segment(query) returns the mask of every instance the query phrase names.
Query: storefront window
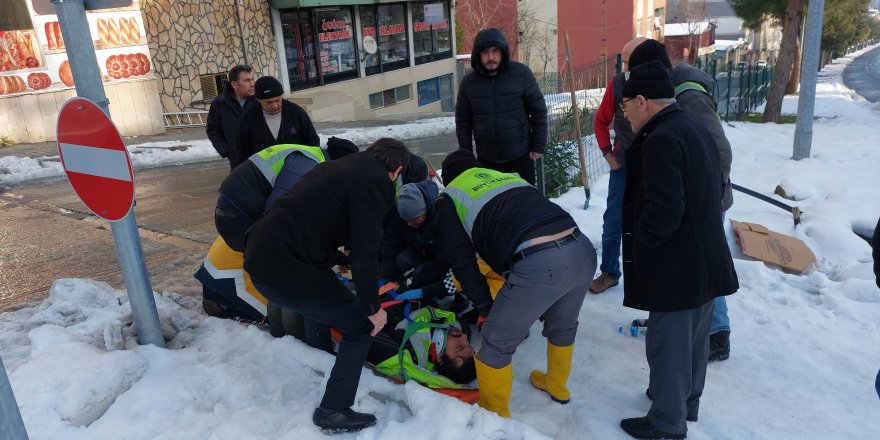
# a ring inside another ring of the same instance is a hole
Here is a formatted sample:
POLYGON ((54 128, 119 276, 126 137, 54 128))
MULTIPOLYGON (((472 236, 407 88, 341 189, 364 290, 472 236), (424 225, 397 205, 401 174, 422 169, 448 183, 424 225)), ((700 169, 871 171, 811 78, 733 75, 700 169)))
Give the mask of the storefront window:
POLYGON ((365 71, 367 75, 408 67, 409 61, 405 7, 402 3, 393 5, 369 6, 360 7, 363 47, 365 51, 365 71), (376 42, 376 49, 374 53, 370 53, 372 44, 370 40, 376 42))
POLYGON ((451 32, 449 22, 449 3, 443 2, 412 3, 412 10, 414 37, 415 64, 421 64, 451 57, 451 32))
POLYGON ((358 73, 357 60, 357 52, 355 46, 352 19, 352 14, 350 8, 315 9, 315 23, 318 31, 317 36, 319 66, 324 84, 357 77, 358 73))
POLYGON ((316 86, 318 82, 315 58, 314 33, 312 27, 311 16, 309 12, 301 10, 286 10, 281 12, 281 27, 285 51, 285 57, 287 61, 288 77, 291 90, 298 90, 316 86))

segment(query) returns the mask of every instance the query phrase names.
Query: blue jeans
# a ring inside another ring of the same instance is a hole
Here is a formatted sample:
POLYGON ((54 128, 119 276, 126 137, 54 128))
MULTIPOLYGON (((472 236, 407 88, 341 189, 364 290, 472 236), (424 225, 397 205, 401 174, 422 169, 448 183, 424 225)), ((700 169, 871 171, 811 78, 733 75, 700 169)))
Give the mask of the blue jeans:
MULTIPOLYGON (((721 331, 730 331, 730 324, 728 314, 728 310, 725 297, 721 296, 714 299, 714 310, 713 310, 710 328, 710 335, 721 331)), ((726 215, 726 210, 721 215, 723 225, 726 215)))
POLYGON ((600 271, 607 273, 612 278, 616 280, 621 277, 620 260, 622 229, 622 205, 626 182, 626 168, 622 167, 617 170, 610 171, 609 178, 607 201, 607 206, 603 216, 602 250, 601 257, 600 271))

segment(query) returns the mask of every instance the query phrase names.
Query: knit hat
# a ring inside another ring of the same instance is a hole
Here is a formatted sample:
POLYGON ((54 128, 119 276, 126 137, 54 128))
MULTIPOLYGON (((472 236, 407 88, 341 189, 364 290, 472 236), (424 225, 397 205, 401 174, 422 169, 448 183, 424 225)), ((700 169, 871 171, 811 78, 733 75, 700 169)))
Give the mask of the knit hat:
POLYGON ((426 213, 427 209, 421 190, 414 183, 410 183, 399 187, 397 205, 400 216, 403 220, 408 221, 420 216, 426 213))
POLYGON ((327 142, 327 150, 331 160, 335 160, 359 151, 358 146, 349 140, 335 137, 330 137, 327 142))
POLYGON ((255 83, 255 95, 256 99, 271 99, 283 95, 283 86, 276 78, 269 76, 265 76, 258 79, 255 83))
POLYGON ((472 152, 468 150, 461 149, 449 154, 444 160, 442 164, 442 178, 444 186, 448 186, 454 179, 467 170, 473 168, 481 167, 481 165, 472 152))
POLYGON ((631 54, 627 64, 630 70, 652 61, 659 61, 667 69, 671 69, 672 67, 665 45, 655 40, 650 39, 643 42, 636 47, 631 54))
POLYGON ((404 183, 416 183, 428 179, 429 174, 427 165, 425 160, 415 154, 411 154, 409 162, 405 170, 405 174, 403 178, 404 183))
POLYGON ((623 98, 633 98, 638 95, 642 96, 646 99, 653 99, 674 98, 674 88, 666 70, 659 61, 653 61, 630 70, 629 78, 625 83, 622 92, 623 98))

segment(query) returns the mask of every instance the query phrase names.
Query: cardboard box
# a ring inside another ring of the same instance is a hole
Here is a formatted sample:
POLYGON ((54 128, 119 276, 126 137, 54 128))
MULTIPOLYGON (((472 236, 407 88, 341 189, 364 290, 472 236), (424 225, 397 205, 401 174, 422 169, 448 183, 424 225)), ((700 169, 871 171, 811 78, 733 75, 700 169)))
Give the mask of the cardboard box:
POLYGON ((744 254, 766 262, 801 274, 815 262, 815 256, 802 240, 772 231, 759 224, 750 223, 731 220, 739 244, 744 254))

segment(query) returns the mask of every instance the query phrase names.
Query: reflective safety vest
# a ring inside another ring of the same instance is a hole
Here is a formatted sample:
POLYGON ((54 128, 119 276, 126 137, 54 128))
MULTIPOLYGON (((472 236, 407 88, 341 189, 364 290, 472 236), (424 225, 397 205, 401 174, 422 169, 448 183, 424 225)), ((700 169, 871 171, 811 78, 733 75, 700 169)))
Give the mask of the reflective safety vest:
POLYGON ((244 254, 231 249, 221 237, 217 237, 211 247, 203 264, 209 275, 216 280, 231 279, 234 283, 236 296, 265 317, 267 314, 267 299, 256 289, 249 275, 243 268, 243 262, 244 254))
POLYGON ((448 195, 454 204, 457 214, 468 235, 472 239, 472 232, 476 218, 481 210, 495 197, 505 191, 519 187, 528 187, 532 186, 516 174, 499 172, 494 170, 483 168, 471 168, 459 175, 445 188, 444 193, 448 195))
POLYGON ((701 92, 712 98, 713 103, 713 107, 715 107, 716 113, 716 118, 720 121, 721 119, 718 113, 717 108, 717 103, 711 93, 708 92, 703 86, 696 82, 690 81, 686 81, 674 87, 674 97, 676 98, 682 93, 689 90, 692 90, 701 92))
POLYGON ((322 148, 293 144, 281 144, 272 146, 252 155, 249 160, 253 162, 269 183, 274 188, 275 181, 283 166, 287 156, 294 152, 298 152, 319 164, 325 162, 326 157, 322 148))

